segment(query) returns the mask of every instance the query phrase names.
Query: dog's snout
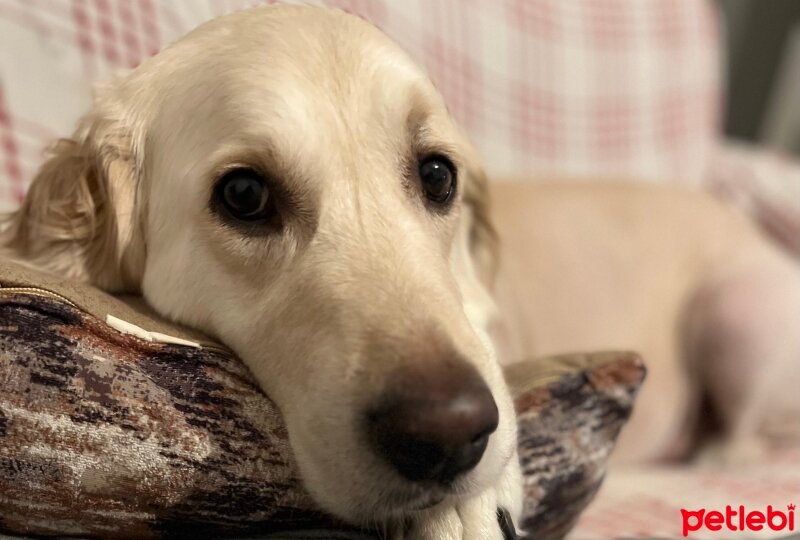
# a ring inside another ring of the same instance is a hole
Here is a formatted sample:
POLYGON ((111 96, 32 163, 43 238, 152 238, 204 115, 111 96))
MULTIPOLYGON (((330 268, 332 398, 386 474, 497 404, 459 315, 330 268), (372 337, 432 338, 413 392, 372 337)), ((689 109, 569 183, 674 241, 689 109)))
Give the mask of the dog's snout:
POLYGON ((473 367, 461 361, 453 361, 404 368, 394 373, 376 406, 369 411, 367 419, 367 432, 374 450, 388 461, 401 476, 412 481, 426 480, 449 483, 458 475, 475 467, 482 457, 491 434, 496 430, 498 423, 498 409, 489 389, 482 378, 473 367))

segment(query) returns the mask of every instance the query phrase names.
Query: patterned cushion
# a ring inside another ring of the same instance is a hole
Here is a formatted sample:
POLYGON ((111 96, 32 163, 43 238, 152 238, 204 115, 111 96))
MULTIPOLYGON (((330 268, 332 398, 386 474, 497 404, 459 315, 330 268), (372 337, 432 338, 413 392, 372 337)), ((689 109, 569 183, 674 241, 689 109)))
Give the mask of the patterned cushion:
MULTIPOLYGON (((66 535, 114 538, 153 538, 177 532, 197 538, 233 533, 249 534, 310 527, 341 529, 342 525, 316 508, 298 476, 284 424, 274 404, 260 392, 246 368, 223 347, 152 317, 141 304, 133 306, 89 287, 62 282, 0 262, 0 532, 33 535, 66 535), (117 315, 142 327, 202 342, 201 348, 149 341, 122 333, 107 325, 103 314, 117 315)), ((535 537, 558 538, 570 529, 599 487, 614 440, 629 413, 644 371, 639 359, 628 352, 548 358, 513 366, 508 372, 519 414, 519 451, 525 478, 524 527, 535 537)))

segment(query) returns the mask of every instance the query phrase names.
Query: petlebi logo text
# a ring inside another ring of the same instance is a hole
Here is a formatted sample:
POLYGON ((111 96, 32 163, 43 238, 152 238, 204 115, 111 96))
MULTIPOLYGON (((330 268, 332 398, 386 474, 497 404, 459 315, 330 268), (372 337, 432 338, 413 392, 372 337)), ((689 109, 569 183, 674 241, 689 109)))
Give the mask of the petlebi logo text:
POLYGON ((796 514, 796 504, 787 504, 785 509, 769 505, 765 508, 751 510, 742 505, 735 507, 728 505, 723 509, 718 510, 702 508, 694 510, 686 509, 681 509, 683 537, 686 537, 693 532, 704 531, 718 531, 741 532, 769 530, 787 532, 795 532, 796 514))

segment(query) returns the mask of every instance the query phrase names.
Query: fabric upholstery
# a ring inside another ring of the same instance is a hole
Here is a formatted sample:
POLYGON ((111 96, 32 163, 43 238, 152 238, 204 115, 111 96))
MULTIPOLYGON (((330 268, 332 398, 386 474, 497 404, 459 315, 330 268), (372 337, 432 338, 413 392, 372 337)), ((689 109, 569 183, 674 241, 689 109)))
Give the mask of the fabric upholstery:
MULTIPOLYGON (((520 0, 482 1, 316 0, 365 16, 398 41, 429 73, 495 175, 560 174, 625 177, 698 183, 715 139, 718 122, 720 58, 715 14, 706 0, 520 0)), ((57 137, 70 135, 78 117, 90 107, 90 84, 133 66, 204 21, 222 13, 261 2, 242 0, 62 0, 36 1, 0 0, 0 208, 17 205, 41 159, 42 148, 57 137)))

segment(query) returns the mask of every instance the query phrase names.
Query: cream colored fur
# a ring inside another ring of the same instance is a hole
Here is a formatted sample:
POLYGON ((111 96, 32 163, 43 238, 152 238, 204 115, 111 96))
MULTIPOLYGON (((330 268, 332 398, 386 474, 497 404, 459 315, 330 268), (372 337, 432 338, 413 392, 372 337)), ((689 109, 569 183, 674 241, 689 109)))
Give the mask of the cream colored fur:
POLYGON ((516 424, 511 400, 484 328, 488 297, 483 285, 490 261, 493 240, 487 212, 486 182, 475 154, 452 120, 433 85, 392 41, 361 19, 341 12, 308 7, 284 6, 251 9, 207 23, 128 74, 99 89, 94 108, 82 120, 73 138, 55 145, 51 159, 41 169, 22 208, 3 222, 4 248, 13 258, 114 291, 138 291, 163 315, 219 337, 239 354, 283 413, 302 476, 310 492, 324 508, 353 523, 378 524, 402 538, 492 540, 501 538, 495 511, 500 504, 518 518, 521 508, 521 489, 516 454, 516 424), (360 425, 365 406, 378 395, 388 374, 401 364, 420 361, 440 343, 454 346, 484 377, 500 409, 500 422, 479 465, 451 487, 423 489, 399 478, 368 448, 360 425), (247 165, 267 170, 275 186, 294 195, 281 232, 250 237, 222 223, 209 208, 213 183, 226 168, 247 165), (429 212, 414 173, 416 160, 431 152, 446 153, 459 170, 460 193, 450 212, 429 212), (439 495, 445 500, 429 511, 414 510, 439 495))
POLYGON ((623 463, 689 458, 708 433, 708 410, 701 415, 701 398, 707 398, 720 426, 711 461, 740 464, 754 461, 767 446, 800 442, 800 281, 800 265, 767 240, 744 215, 699 192, 630 182, 499 182, 490 184, 496 211, 493 216, 502 245, 496 295, 503 321, 494 331, 495 343, 504 362, 575 350, 632 349, 641 353, 650 371, 630 421, 623 431, 614 458, 623 463))

